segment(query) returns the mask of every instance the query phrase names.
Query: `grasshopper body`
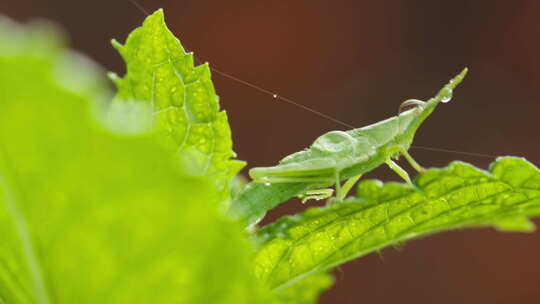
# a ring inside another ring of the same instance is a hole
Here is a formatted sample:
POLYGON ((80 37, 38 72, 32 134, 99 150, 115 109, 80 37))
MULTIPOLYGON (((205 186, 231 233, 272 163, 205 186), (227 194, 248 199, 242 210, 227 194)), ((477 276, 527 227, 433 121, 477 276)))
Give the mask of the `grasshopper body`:
MULTIPOLYGON (((353 178, 356 180, 361 175, 385 163, 410 183, 407 173, 391 160, 403 155, 417 171, 423 170, 412 158, 407 151, 411 146, 415 133, 421 124, 433 111, 440 102, 448 102, 452 95, 452 91, 463 79, 467 71, 466 68, 439 91, 438 95, 426 102, 415 100, 407 100, 401 106, 416 105, 416 107, 390 118, 365 127, 346 131, 331 131, 319 137, 309 148, 285 157, 277 166, 254 168, 249 173, 255 182, 270 184, 277 183, 310 183, 319 187, 327 187, 336 184, 336 194, 339 199, 343 198, 345 194, 340 184, 341 180, 353 178)), ((303 194, 305 198, 325 198, 320 194, 326 192, 314 190, 311 194, 303 194)))
POLYGON ((233 202, 228 213, 233 217, 245 218, 249 225, 254 225, 263 217, 266 211, 294 196, 300 197, 304 201, 308 199, 324 199, 332 196, 333 190, 324 187, 336 186, 336 200, 342 200, 361 175, 374 169, 382 164, 386 164, 408 182, 412 182, 407 173, 392 160, 402 155, 418 171, 424 170, 407 152, 411 145, 416 131, 422 123, 433 111, 440 102, 448 102, 452 96, 452 91, 465 77, 468 69, 464 69, 460 74, 455 77, 439 91, 437 95, 426 102, 415 100, 408 100, 402 103, 402 107, 413 105, 417 107, 380 122, 361 128, 345 131, 332 131, 321 136, 308 148, 303 151, 289 155, 279 162, 278 166, 254 168, 249 172, 253 179, 233 202), (342 180, 347 180, 342 186, 342 180))

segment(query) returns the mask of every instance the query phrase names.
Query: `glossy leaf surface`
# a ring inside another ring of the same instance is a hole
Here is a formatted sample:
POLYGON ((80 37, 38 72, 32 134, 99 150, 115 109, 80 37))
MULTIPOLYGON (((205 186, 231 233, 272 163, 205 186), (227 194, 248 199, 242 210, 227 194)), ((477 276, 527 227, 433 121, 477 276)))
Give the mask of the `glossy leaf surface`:
POLYGON ((186 52, 180 42, 170 31, 165 24, 163 10, 158 10, 144 21, 143 25, 131 32, 124 46, 113 40, 113 44, 122 56, 127 66, 127 72, 123 79, 111 74, 118 88, 115 105, 128 103, 143 104, 151 109, 155 126, 159 129, 161 138, 174 151, 191 153, 194 159, 198 160, 197 169, 212 177, 222 194, 222 198, 228 198, 230 179, 244 166, 243 162, 230 159, 235 155, 232 149, 231 132, 225 112, 219 110, 218 98, 211 80, 210 68, 207 63, 198 66, 194 66, 194 54, 186 52))

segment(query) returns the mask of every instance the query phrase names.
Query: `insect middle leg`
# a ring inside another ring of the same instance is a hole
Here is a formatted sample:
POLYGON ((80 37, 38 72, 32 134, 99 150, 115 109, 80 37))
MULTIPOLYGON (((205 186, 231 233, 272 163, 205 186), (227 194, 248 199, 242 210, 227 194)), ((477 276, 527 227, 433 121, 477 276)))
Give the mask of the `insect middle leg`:
POLYGON ((339 177, 339 173, 336 169, 335 174, 335 183, 336 193, 335 200, 339 202, 343 200, 351 189, 361 176, 361 174, 350 178, 342 185, 341 184, 340 175, 339 177))
POLYGON ((340 192, 342 193, 336 193, 336 198, 338 201, 342 201, 343 200, 354 185, 360 178, 362 176, 360 173, 359 175, 349 178, 343 185, 341 188, 340 192))

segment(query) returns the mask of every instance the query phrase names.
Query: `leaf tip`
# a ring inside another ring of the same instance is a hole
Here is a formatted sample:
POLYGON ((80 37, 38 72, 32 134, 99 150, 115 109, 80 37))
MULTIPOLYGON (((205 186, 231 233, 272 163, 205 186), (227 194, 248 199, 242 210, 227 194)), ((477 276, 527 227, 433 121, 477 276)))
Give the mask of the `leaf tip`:
POLYGON ((536 225, 530 220, 526 217, 522 216, 516 217, 506 218, 499 220, 494 223, 494 227, 498 230, 504 232, 532 232, 536 230, 536 225))
POLYGON ((162 8, 160 8, 156 10, 152 15, 161 16, 163 17, 164 15, 164 9, 162 8))
POLYGON ((164 9, 162 8, 160 8, 158 9, 146 18, 145 23, 148 22, 160 22, 164 23, 165 22, 165 18, 164 9))

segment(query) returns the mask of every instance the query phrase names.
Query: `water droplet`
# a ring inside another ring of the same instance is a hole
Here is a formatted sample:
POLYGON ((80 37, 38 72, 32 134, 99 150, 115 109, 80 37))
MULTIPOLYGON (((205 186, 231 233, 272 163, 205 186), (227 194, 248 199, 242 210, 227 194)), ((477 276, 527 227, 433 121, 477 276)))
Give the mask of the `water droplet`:
POLYGON ((279 96, 277 94, 273 94, 273 98, 277 98, 279 96))
POLYGON ((447 91, 445 95, 442 96, 441 101, 443 103, 447 103, 451 100, 453 95, 451 90, 447 91))
POLYGON ((265 186, 270 186, 272 184, 270 183, 264 183, 265 186))

